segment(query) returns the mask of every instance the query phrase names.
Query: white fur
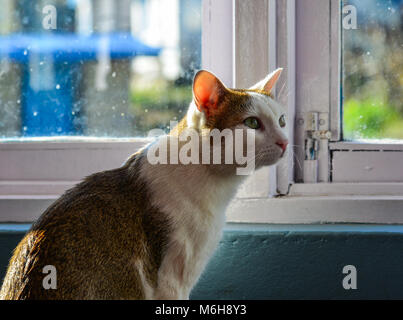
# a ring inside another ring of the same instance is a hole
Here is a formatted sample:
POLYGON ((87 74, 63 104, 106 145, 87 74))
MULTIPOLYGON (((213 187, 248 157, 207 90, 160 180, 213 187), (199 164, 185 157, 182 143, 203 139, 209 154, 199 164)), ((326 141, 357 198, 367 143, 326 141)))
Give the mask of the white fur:
POLYGON ((145 275, 144 272, 143 262, 142 261, 138 259, 139 260, 136 260, 134 264, 138 271, 139 275, 142 285, 144 292, 144 296, 146 300, 154 299, 153 298, 154 291, 151 285, 149 284, 145 275))
POLYGON ((190 291, 199 277, 209 258, 218 244, 225 221, 225 208, 234 195, 242 178, 238 176, 229 178, 219 178, 210 174, 205 166, 200 165, 190 166, 178 165, 152 166, 145 160, 140 173, 141 177, 147 181, 152 195, 152 203, 168 216, 172 224, 173 231, 161 266, 158 275, 158 286, 153 295, 153 299, 188 299, 190 291))
POLYGON ((250 95, 253 100, 254 109, 250 114, 250 116, 255 116, 261 119, 266 128, 263 132, 258 130, 256 134, 256 150, 264 148, 277 148, 275 142, 287 140, 287 127, 281 128, 279 124, 279 118, 285 113, 285 109, 281 105, 271 98, 267 96, 252 92, 251 91, 250 95))
MULTIPOLYGON (((140 175, 146 182, 149 187, 151 195, 151 201, 171 222, 172 230, 164 257, 158 273, 158 288, 151 288, 147 285, 147 298, 156 299, 188 299, 190 291, 198 279, 206 264, 219 242, 225 222, 225 210, 239 186, 244 181, 244 176, 229 175, 217 176, 205 165, 152 165, 147 161, 147 157, 143 157, 140 175)), ((284 112, 279 105, 270 98, 264 95, 250 92, 253 108, 247 116, 258 116, 264 123, 268 130, 256 135, 256 151, 263 150, 269 159, 263 165, 273 164, 281 157, 282 151, 275 143, 280 139, 286 139, 285 130, 278 125, 278 119, 284 112)), ((206 120, 204 114, 199 111, 194 103, 190 104, 187 116, 187 123, 190 128, 199 129, 203 126, 206 120)), ((166 136, 155 143, 164 143, 166 136)), ((238 127, 245 128, 244 124, 240 123, 238 127)))
POLYGON ((273 88, 281 74, 283 70, 283 68, 279 68, 277 69, 268 75, 263 79, 250 88, 251 89, 263 90, 264 91, 271 92, 273 88))
POLYGON ((206 118, 204 113, 200 112, 197 108, 196 104, 192 101, 189 107, 186 118, 188 127, 194 129, 202 128, 205 124, 206 122, 206 118))

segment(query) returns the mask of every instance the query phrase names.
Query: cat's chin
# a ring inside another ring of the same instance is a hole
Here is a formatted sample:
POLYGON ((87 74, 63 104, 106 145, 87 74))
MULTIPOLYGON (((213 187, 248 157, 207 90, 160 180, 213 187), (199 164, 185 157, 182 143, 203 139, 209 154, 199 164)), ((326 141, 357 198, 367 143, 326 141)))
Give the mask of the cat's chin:
POLYGON ((273 158, 275 159, 271 159, 265 158, 267 159, 261 159, 257 160, 255 166, 256 164, 256 169, 261 169, 259 168, 266 167, 276 165, 279 161, 283 159, 283 155, 273 158))

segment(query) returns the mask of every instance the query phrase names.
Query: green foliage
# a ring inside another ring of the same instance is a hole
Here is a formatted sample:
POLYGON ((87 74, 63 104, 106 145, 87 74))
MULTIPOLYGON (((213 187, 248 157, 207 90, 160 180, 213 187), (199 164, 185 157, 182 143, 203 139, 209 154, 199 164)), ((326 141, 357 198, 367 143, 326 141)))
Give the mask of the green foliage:
POLYGON ((164 109, 172 107, 177 104, 181 104, 186 100, 188 104, 191 100, 192 94, 191 87, 189 86, 178 87, 178 86, 169 85, 167 86, 157 87, 157 86, 149 88, 143 89, 133 89, 131 93, 132 102, 137 106, 153 106, 158 109, 164 109))
POLYGON ((136 131, 138 131, 138 135, 146 134, 149 130, 157 128, 167 129, 171 121, 180 121, 185 114, 192 99, 192 91, 191 86, 175 86, 172 84, 162 84, 143 89, 135 88, 131 91, 131 112, 134 116, 136 131))
POLYGON ((345 138, 350 140, 355 139, 380 139, 384 138, 397 139, 403 139, 403 117, 390 106, 377 99, 358 100, 354 99, 349 99, 344 104, 344 134, 345 138))
MULTIPOLYGON (((167 129, 171 120, 175 120, 179 121, 185 115, 192 98, 192 91, 191 86, 176 86, 173 84, 157 84, 152 87, 143 89, 137 88, 132 89, 131 94, 131 112, 134 116, 134 118, 137 135, 145 135, 150 129, 158 128, 167 129)), ((349 140, 358 139, 380 139, 384 138, 395 139, 403 139, 403 117, 389 105, 385 103, 380 99, 375 98, 363 100, 351 98, 344 103, 344 137, 349 140)))

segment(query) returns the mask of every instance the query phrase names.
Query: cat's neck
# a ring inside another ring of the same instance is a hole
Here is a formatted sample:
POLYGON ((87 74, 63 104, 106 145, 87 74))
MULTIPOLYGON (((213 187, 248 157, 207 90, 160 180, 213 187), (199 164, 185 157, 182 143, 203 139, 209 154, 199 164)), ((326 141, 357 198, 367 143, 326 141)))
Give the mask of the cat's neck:
POLYGON ((156 204, 160 207, 170 207, 166 210, 173 210, 182 206, 183 203, 198 207, 202 210, 216 214, 224 214, 226 207, 235 194, 241 183, 245 180, 245 176, 237 175, 235 166, 231 165, 227 165, 201 164, 202 154, 199 154, 200 164, 184 164, 180 158, 177 163, 171 163, 171 144, 178 145, 179 150, 186 142, 181 142, 179 136, 188 129, 194 129, 199 135, 195 141, 191 140, 193 144, 198 144, 199 152, 203 152, 200 144, 203 140, 201 132, 205 124, 205 119, 204 114, 198 111, 193 101, 187 114, 177 126, 171 131, 169 135, 158 138, 154 143, 142 150, 141 155, 141 175, 153 194, 156 204), (167 164, 152 164, 149 160, 150 148, 154 148, 154 150, 164 150, 164 145, 167 150, 167 164))
MULTIPOLYGON (((139 174, 149 189, 154 205, 165 211, 185 210, 187 205, 191 211, 195 208, 213 215, 223 215, 228 204, 234 196, 239 186, 244 181, 245 176, 236 175, 235 170, 230 170, 226 171, 212 165, 198 164, 151 164, 147 157, 148 147, 141 151, 138 157, 141 162, 139 174)), ((163 144, 169 137, 165 136, 160 138, 154 143, 154 147, 159 144, 163 144)))
POLYGON ((178 202, 187 203, 192 206, 196 206, 203 210, 212 214, 224 214, 225 208, 234 196, 241 183, 244 181, 245 177, 234 174, 223 174, 219 169, 218 172, 208 165, 153 165, 147 162, 147 159, 143 156, 141 170, 141 175, 145 180, 157 202, 157 206, 162 207, 169 206, 173 210, 174 206, 179 207, 178 202))
MULTIPOLYGON (((166 288, 177 288, 181 298, 187 298, 190 290, 202 271, 208 259, 218 244, 225 222, 225 209, 235 194, 244 177, 214 169, 212 166, 199 164, 151 164, 146 157, 150 146, 140 152, 137 157, 138 165, 138 176, 147 189, 147 193, 152 204, 169 222, 168 228, 170 232, 164 253, 164 257, 158 275, 161 282, 156 291, 156 297, 166 297, 166 288)), ((154 147, 164 143, 165 136, 155 142, 154 147)))

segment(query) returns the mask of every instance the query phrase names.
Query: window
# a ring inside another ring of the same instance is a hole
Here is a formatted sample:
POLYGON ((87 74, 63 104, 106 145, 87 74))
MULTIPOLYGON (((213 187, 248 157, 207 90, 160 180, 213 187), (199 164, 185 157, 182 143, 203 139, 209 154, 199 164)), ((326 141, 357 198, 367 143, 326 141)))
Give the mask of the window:
POLYGON ((351 26, 346 25, 343 31, 343 135, 345 140, 375 139, 392 139, 396 140, 403 139, 403 69, 403 1, 352 0, 343 2, 345 6, 356 8, 357 21, 352 21, 351 26))
POLYGON ((201 0, 182 1, 146 0, 93 1, 89 0, 75 1, 2 1, 5 5, 0 33, 0 96, 1 106, 0 137, 9 139, 64 136, 119 137, 145 137, 148 131, 155 128, 167 128, 171 120, 177 120, 183 116, 191 98, 190 86, 195 69, 199 69, 201 64, 201 0))
POLYGON ((337 182, 341 183, 380 182, 401 182, 403 177, 398 167, 402 159, 401 140, 390 141, 391 138, 398 139, 402 131, 400 124, 400 96, 402 92, 400 69, 403 60, 400 51, 402 47, 402 30, 401 1, 354 0, 356 1, 335 1, 331 2, 303 1, 297 4, 297 111, 295 134, 298 148, 295 152, 295 181, 309 183, 337 182))
POLYGON ((194 71, 201 67, 201 12, 202 0, 64 0, 60 1, 52 0, 1 0, 0 18, 0 221, 30 221, 64 191, 91 173, 121 166, 126 158, 148 142, 146 137, 149 130, 156 128, 169 129, 170 121, 177 120, 183 116, 192 97, 191 86, 194 71))
MULTIPOLYGON (((62 26, 74 25, 76 29, 64 32, 74 37, 98 37, 95 55, 76 69, 70 67, 68 75, 80 82, 77 111, 73 118, 74 134, 63 131, 55 137, 29 137, 18 131, 25 116, 24 105, 16 107, 22 86, 15 86, 1 92, 0 101, 12 101, 0 110, 1 119, 9 119, 7 129, 0 123, 0 132, 4 138, 0 144, 0 212, 2 221, 30 221, 63 191, 90 173, 119 166, 125 158, 147 142, 144 136, 148 129, 158 127, 166 128, 170 120, 181 117, 190 100, 190 83, 193 71, 201 66, 214 72, 230 87, 248 87, 277 67, 284 67, 284 72, 276 90, 277 99, 284 105, 288 114, 290 146, 288 157, 276 166, 261 170, 249 178, 228 210, 228 220, 232 222, 263 223, 402 223, 403 189, 403 147, 399 135, 399 108, 401 55, 381 48, 386 44, 398 51, 401 37, 401 1, 355 0, 344 1, 326 0, 255 0, 251 2, 240 0, 201 1, 177 0, 135 0, 131 1, 109 1, 117 6, 115 11, 99 6, 99 1, 65 1, 71 19, 59 20, 62 26), (121 50, 118 39, 126 35, 142 44, 145 53, 134 57, 112 53, 114 48, 121 50), (393 61, 394 65, 375 77, 369 77, 368 72, 393 61), (354 11, 357 18, 357 29, 344 27, 343 23, 354 24, 354 11), (174 16, 177 26, 171 30, 166 24, 174 16), (371 122, 374 116, 385 115, 384 120, 371 122), (113 28, 127 28, 117 33, 107 31, 113 28), (109 101, 120 102, 113 111, 109 101), (181 25, 189 32, 181 37, 181 25), (386 9, 382 23, 377 20, 386 9), (83 110, 93 108, 90 116, 83 110), (389 91, 385 84, 390 82, 392 86, 389 91), (130 10, 120 8, 126 3, 130 10), (166 38, 160 30, 171 35, 166 38), (391 10, 383 6, 389 2, 391 10), (120 11, 122 19, 115 17, 120 11), (72 8, 79 8, 73 15, 72 8), (172 13, 168 19, 166 12, 172 13), (119 38, 111 38, 111 33, 119 38)), ((24 63, 14 63, 3 57, 0 61, 7 66, 7 79, 0 76, 5 85, 24 79, 24 63)), ((16 23, 19 12, 12 1, 6 1, 8 10, 15 14, 2 21, 0 42, 20 26, 16 23)), ((41 67, 40 60, 32 72, 39 74, 33 81, 40 87, 49 85, 41 75, 58 72, 48 66, 41 67)), ((57 31, 45 31, 45 35, 58 36, 57 31)))
POLYGON ((400 169, 400 164, 403 159, 403 146, 402 95, 403 37, 402 29, 403 23, 403 1, 354 0, 343 2, 345 14, 355 14, 356 16, 350 25, 343 25, 342 31, 343 87, 343 99, 342 108, 343 112, 342 131, 343 142, 332 144, 332 181, 339 182, 403 182, 403 176, 400 169))
POLYGON ((282 212, 300 222, 322 222, 399 223, 403 221, 401 214, 403 190, 401 164, 403 160, 402 146, 400 138, 401 128, 398 112, 400 101, 394 102, 402 93, 400 78, 401 55, 396 53, 401 47, 402 1, 357 0, 353 1, 325 1, 308 0, 296 2, 296 80, 294 149, 293 159, 294 173, 288 194, 289 208, 284 204, 282 212), (386 66, 393 62, 394 67, 386 66))

